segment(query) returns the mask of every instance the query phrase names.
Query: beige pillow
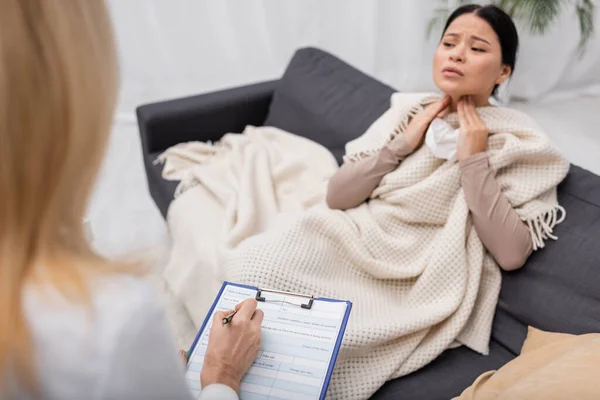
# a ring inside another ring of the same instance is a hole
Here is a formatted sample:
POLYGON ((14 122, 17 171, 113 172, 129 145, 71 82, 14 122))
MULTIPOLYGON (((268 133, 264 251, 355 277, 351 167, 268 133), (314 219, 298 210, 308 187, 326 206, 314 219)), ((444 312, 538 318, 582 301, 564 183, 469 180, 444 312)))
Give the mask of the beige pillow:
POLYGON ((496 371, 489 371, 479 376, 471 386, 464 391, 458 400, 504 400, 525 399, 529 400, 600 399, 600 388, 597 384, 600 361, 600 333, 580 335, 546 332, 529 326, 528 334, 519 356, 496 371))
POLYGON ((548 332, 529 326, 528 331, 527 337, 523 345, 521 350, 521 354, 522 354, 539 349, 547 345, 559 342, 563 340, 575 337, 577 335, 562 333, 548 332))

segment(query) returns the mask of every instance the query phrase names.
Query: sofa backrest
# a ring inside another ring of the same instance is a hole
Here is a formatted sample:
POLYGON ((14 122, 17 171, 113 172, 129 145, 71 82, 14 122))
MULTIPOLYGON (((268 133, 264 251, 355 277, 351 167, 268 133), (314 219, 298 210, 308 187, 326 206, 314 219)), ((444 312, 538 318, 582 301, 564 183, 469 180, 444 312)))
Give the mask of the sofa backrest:
POLYGON ((370 77, 332 55, 315 48, 303 48, 295 53, 275 91, 265 125, 274 126, 315 141, 330 149, 338 161, 341 162, 345 144, 364 133, 369 126, 390 107, 390 96, 396 90, 370 77))

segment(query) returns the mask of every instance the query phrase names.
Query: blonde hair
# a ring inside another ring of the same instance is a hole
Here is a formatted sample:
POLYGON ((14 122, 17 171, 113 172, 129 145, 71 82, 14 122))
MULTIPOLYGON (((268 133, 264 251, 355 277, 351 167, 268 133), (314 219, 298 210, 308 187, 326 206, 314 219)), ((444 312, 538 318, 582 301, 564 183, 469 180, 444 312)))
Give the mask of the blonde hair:
POLYGON ((8 384, 7 370, 28 388, 35 387, 32 343, 23 309, 22 298, 25 285, 37 282, 50 283, 70 300, 87 302, 90 295, 85 281, 93 271, 110 270, 110 266, 95 254, 86 240, 82 221, 108 139, 117 92, 117 66, 109 15, 103 0, 2 0, 0 4, 0 393, 8 384))

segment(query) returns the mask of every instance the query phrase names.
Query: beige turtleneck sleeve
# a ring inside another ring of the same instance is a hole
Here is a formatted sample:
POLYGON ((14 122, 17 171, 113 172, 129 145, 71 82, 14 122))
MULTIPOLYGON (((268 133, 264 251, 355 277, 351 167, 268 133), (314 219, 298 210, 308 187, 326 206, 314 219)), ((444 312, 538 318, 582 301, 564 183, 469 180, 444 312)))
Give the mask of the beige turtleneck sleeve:
MULTIPOLYGON (((533 250, 533 243, 527 226, 520 218, 500 189, 485 153, 478 153, 460 162, 461 180, 467 204, 471 212, 475 228, 483 244, 504 270, 513 270, 521 267, 533 250)), ((329 208, 344 210, 355 207, 366 201, 385 175, 397 168, 400 162, 414 150, 406 142, 402 135, 398 135, 376 154, 356 162, 345 163, 329 181, 326 200, 329 208)))

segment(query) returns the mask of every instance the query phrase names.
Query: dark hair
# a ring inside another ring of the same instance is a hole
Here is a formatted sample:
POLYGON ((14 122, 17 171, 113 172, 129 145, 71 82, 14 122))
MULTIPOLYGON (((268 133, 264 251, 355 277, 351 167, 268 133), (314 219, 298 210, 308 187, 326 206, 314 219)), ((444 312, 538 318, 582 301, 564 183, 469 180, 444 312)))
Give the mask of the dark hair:
MULTIPOLYGON (((483 6, 476 4, 469 4, 457 8, 450 16, 447 21, 443 31, 442 38, 445 33, 449 25, 457 18, 465 14, 473 13, 487 22, 495 32, 499 40, 502 54, 502 63, 510 67, 512 72, 514 72, 519 42, 516 26, 510 16, 499 7, 492 5, 487 5, 483 6)), ((495 86, 491 95, 496 95, 499 84, 495 86)))

